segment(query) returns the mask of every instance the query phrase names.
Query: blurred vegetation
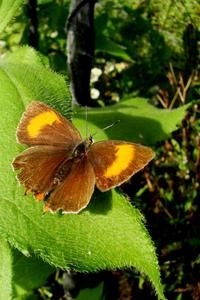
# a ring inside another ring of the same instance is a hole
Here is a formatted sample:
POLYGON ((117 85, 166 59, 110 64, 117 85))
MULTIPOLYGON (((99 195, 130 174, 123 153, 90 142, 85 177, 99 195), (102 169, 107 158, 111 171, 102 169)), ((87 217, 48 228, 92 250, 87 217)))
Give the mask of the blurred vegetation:
MULTIPOLYGON (((192 103, 181 126, 168 140, 157 145, 155 162, 143 172, 133 177, 132 182, 124 185, 123 190, 134 200, 134 204, 143 212, 147 220, 148 228, 157 248, 167 298, 180 300, 189 299, 195 300, 200 299, 200 234, 199 207, 200 193, 200 104, 199 100, 200 88, 199 64, 200 60, 200 21, 199 17, 200 5, 199 1, 192 0, 172 1, 168 0, 164 2, 160 0, 149 1, 115 0, 104 0, 96 3, 95 19, 96 37, 96 52, 91 82, 92 96, 101 106, 110 105, 131 94, 149 98, 151 103, 164 109, 179 107, 186 103, 192 103)), ((53 69, 66 75, 66 34, 64 30, 69 5, 69 1, 61 0, 39 0, 37 14, 38 20, 38 42, 37 49, 42 53, 53 69)), ((94 286, 98 287, 99 282, 105 281, 105 293, 112 292, 108 299, 150 299, 150 290, 143 278, 136 273, 128 271, 116 271, 112 273, 107 272, 96 275, 89 282, 94 281, 94 286), (106 292, 106 286, 109 282, 109 287, 106 292), (122 296, 126 290, 127 294, 122 296)), ((29 21, 26 5, 7 29, 1 37, 0 52, 13 51, 16 46, 29 44, 29 21)), ((63 282, 63 272, 60 271, 50 277, 47 285, 35 291, 41 299, 61 299, 64 293, 63 282)), ((81 287, 91 287, 87 280, 78 274, 72 274, 81 287)), ((80 292, 78 299, 85 299, 80 292)), ((96 295, 100 294, 97 287, 96 295)), ((65 280, 67 275, 64 273, 65 280)))

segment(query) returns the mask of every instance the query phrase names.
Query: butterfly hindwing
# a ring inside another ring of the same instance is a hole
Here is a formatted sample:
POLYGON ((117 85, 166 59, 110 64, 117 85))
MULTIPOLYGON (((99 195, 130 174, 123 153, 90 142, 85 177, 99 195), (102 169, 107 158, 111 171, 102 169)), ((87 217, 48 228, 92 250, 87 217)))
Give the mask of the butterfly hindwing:
POLYGON ((37 146, 31 147, 27 149, 17 156, 13 162, 13 166, 15 170, 19 170, 17 176, 21 184, 25 186, 26 193, 32 192, 39 200, 43 200, 44 196, 49 193, 52 187, 55 172, 58 167, 66 158, 71 156, 71 151, 69 150, 67 154, 66 149, 60 149, 54 146, 48 146, 42 145, 44 146, 37 146))
POLYGON ((65 145, 71 143, 75 144, 81 140, 80 134, 78 131, 70 121, 66 119, 60 114, 56 111, 45 104, 41 102, 37 101, 33 101, 27 108, 22 117, 17 129, 17 136, 18 140, 21 144, 32 145, 65 145))
POLYGON ((93 168, 90 162, 85 157, 84 159, 76 161, 73 165, 70 172, 60 185, 58 185, 56 189, 51 193, 47 202, 44 210, 54 212, 61 210, 66 213, 77 213, 88 205, 89 202, 94 191, 95 183, 95 176, 93 168))
POLYGON ((141 145, 123 141, 108 140, 95 143, 92 145, 88 153, 88 157, 92 164, 96 178, 96 185, 101 191, 105 191, 110 189, 121 184, 129 179, 133 175, 147 165, 149 161, 153 159, 154 153, 151 148, 147 147, 141 145))

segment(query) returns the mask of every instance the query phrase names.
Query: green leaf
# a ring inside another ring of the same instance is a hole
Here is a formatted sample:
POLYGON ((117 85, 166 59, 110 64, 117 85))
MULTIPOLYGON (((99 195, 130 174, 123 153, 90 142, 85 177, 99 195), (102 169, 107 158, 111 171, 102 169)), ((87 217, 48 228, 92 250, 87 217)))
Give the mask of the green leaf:
MULTIPOLYGON (((190 104, 184 105, 183 106, 172 110, 166 109, 159 109, 148 103, 147 99, 139 98, 127 98, 120 101, 118 104, 110 106, 88 110, 88 121, 98 127, 103 128, 120 119, 120 122, 107 130, 106 133, 109 139, 119 139, 132 141, 144 144, 152 145, 168 138, 172 132, 176 130, 181 123, 190 104)), ((85 111, 81 110, 77 110, 78 112, 75 122, 84 128, 85 118, 85 111)), ((102 138, 100 130, 97 130, 95 137, 102 138)))
MULTIPOLYGON (((135 267, 147 276, 152 283, 159 298, 164 300, 163 290, 160 280, 159 268, 153 243, 143 223, 143 218, 137 209, 131 206, 127 199, 123 195, 113 190, 104 194, 96 191, 90 204, 84 211, 77 215, 43 214, 43 203, 38 203, 30 196, 23 196, 24 190, 17 182, 11 164, 14 157, 22 150, 22 146, 17 144, 15 138, 15 131, 25 105, 33 99, 43 100, 47 103, 53 103, 60 111, 65 111, 61 104, 62 99, 68 99, 64 81, 61 77, 53 73, 43 65, 39 57, 31 50, 26 48, 21 50, 16 54, 11 54, 0 62, 0 82, 5 83, 0 86, 0 103, 2 108, 0 123, 1 132, 0 137, 1 148, 0 163, 1 170, 0 177, 0 234, 15 247, 27 255, 37 255, 52 265, 62 268, 71 268, 82 272, 86 272, 127 267, 135 267)), ((84 125, 80 130, 86 129, 84 125)), ((96 130, 94 125, 91 130, 96 130)))
POLYGON ((32 295, 33 297, 33 289, 35 289, 45 284, 47 278, 51 273, 55 272, 55 269, 53 268, 48 264, 47 264, 40 259, 33 256, 31 257, 27 257, 22 254, 18 251, 17 250, 13 250, 13 284, 14 288, 13 297, 16 299, 27 299, 27 295, 29 300, 32 295))
POLYGON ((12 293, 12 253, 9 245, 6 241, 1 238, 0 247, 0 299, 11 299, 12 293))
POLYGON ((1 19, 0 26, 0 32, 4 32, 3 31, 9 22, 15 15, 18 9, 25 1, 23 0, 3 0, 1 1, 0 2, 0 21, 1 19))
POLYGON ((22 112, 24 108, 31 100, 41 100, 56 107, 61 110, 65 116, 68 116, 71 111, 70 102, 70 94, 65 81, 63 77, 50 70, 50 68, 44 64, 43 57, 29 47, 22 47, 13 53, 6 55, 6 57, 0 60, 0 81, 5 84, 1 87, 1 97, 7 102, 9 102, 8 96, 11 102, 20 104, 22 112))
POLYGON ((125 47, 124 47, 109 39, 104 35, 102 34, 98 34, 96 37, 96 52, 103 52, 108 53, 116 57, 124 60, 129 62, 133 62, 133 61, 130 56, 129 56, 125 50, 125 47))
POLYGON ((97 300, 104 299, 102 298, 103 292, 103 285, 102 283, 100 284, 96 287, 94 288, 84 289, 81 291, 76 299, 77 300, 89 300, 87 299, 97 300))

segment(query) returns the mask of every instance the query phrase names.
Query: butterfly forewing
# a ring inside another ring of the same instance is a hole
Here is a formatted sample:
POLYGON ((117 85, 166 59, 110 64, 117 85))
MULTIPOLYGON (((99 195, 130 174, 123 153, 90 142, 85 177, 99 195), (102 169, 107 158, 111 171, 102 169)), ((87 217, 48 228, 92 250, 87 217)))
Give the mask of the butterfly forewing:
POLYGON ((75 144, 80 142, 81 138, 80 134, 70 121, 66 119, 60 114, 45 104, 41 102, 37 101, 33 101, 28 107, 24 113, 17 129, 17 137, 20 143, 28 145, 65 145, 71 143, 75 144))
POLYGON ((88 153, 88 157, 91 162, 94 169, 95 174, 96 178, 96 185, 101 191, 105 191, 110 189, 121 184, 129 179, 133 175, 147 165, 149 161, 153 159, 154 153, 151 148, 136 144, 123 141, 108 140, 108 141, 97 142, 92 145, 88 153))

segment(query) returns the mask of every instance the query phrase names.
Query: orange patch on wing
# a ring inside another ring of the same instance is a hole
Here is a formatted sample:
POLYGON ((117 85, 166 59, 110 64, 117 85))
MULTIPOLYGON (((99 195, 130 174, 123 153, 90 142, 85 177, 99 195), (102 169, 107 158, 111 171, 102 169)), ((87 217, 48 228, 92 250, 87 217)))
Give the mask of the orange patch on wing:
POLYGON ((133 146, 133 145, 124 144, 122 145, 116 145, 115 147, 116 153, 114 154, 115 156, 115 158, 111 165, 105 170, 104 175, 107 179, 108 178, 119 175, 119 174, 125 170, 126 170, 129 165, 133 160, 135 156, 135 150, 133 146))
POLYGON ((61 122, 57 114, 53 111, 45 111, 36 116, 30 120, 28 125, 27 128, 29 136, 29 137, 34 138, 38 136, 41 130, 42 129, 46 126, 48 125, 52 125, 54 122, 58 122, 61 123, 61 122))
POLYGON ((40 193, 36 195, 35 198, 39 201, 40 201, 44 200, 45 196, 45 193, 40 193))

